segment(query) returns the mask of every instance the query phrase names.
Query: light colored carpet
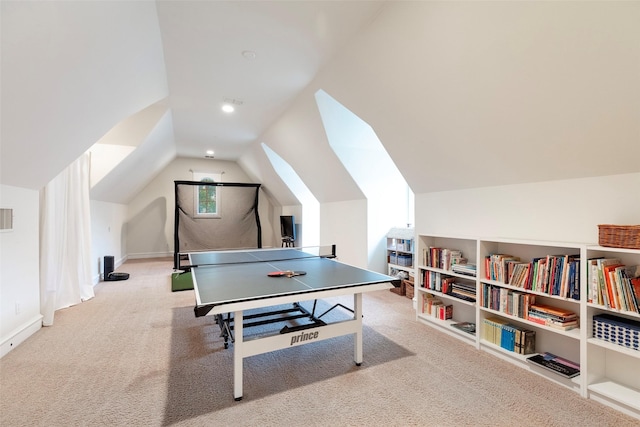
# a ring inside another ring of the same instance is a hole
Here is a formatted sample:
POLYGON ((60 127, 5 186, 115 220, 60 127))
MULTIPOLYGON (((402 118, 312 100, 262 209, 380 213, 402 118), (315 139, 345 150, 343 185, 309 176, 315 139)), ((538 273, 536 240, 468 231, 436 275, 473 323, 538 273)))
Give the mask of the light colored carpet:
POLYGON ((617 426, 638 426, 640 422, 574 393, 416 322, 410 299, 384 291, 364 296, 364 365, 355 367, 351 337, 342 337, 257 356, 244 360, 244 400, 237 402, 233 400, 232 349, 225 350, 217 326, 210 317, 196 318, 193 313, 193 291, 171 292, 171 259, 128 262, 119 269, 132 275, 128 281, 99 283, 94 299, 56 313, 54 326, 44 328, 0 360, 0 426, 216 426, 220 425, 261 426, 299 425, 312 426, 617 426))

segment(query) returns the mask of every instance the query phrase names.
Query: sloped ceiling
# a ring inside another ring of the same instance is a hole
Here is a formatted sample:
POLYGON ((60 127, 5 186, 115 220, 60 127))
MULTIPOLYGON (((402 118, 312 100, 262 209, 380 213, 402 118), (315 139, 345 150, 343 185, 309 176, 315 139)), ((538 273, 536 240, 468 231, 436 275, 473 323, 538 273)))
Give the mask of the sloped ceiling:
MULTIPOLYGON (((316 73, 346 42, 375 16, 384 1, 333 2, 319 1, 290 2, 270 1, 162 1, 152 2, 36 2, 2 1, 2 87, 2 124, 2 184, 39 189, 77 157, 106 135, 123 128, 120 124, 163 99, 167 99, 169 110, 152 134, 127 137, 138 142, 135 151, 109 172, 92 190, 92 198, 123 203, 131 198, 130 191, 143 185, 173 156, 202 158, 207 150, 214 150, 216 160, 237 160, 269 125, 284 112, 298 93, 312 81, 316 73), (219 107, 231 98, 238 109, 234 115, 224 115, 219 107)), ((284 184, 274 179, 272 191, 276 199, 297 203, 284 184)), ((252 176, 276 176, 260 158, 260 170, 246 171, 252 176)))
POLYGON ((214 150, 216 159, 237 161, 283 204, 295 203, 266 160, 258 145, 263 141, 290 163, 321 202, 359 198, 361 193, 329 148, 313 97, 321 89, 370 124, 415 193, 614 174, 640 172, 640 2, 380 2, 329 1, 279 2, 275 1, 40 2, 2 1, 2 77, 1 183, 38 189, 119 123, 165 98, 169 109, 140 144, 135 162, 124 162, 94 192, 104 198, 117 199, 108 186, 121 186, 125 177, 136 177, 136 189, 172 156, 203 157, 206 149, 214 150), (225 116, 219 109, 225 98, 238 100, 236 114, 225 116), (154 167, 136 170, 137 165, 149 160, 154 167))
MULTIPOLYGON (((350 40, 319 73, 301 97, 307 99, 321 88, 372 126, 414 192, 421 193, 640 172, 640 42, 640 2, 393 2, 387 4, 374 20, 350 40)), ((284 124, 298 113, 289 110, 263 137, 268 141, 275 141, 276 149, 287 150, 278 143, 287 135, 284 124)), ((293 160, 306 166, 314 161, 297 158, 293 160)), ((326 183, 327 189, 336 184, 326 183)))
POLYGON ((114 126, 127 117, 168 96, 163 52, 154 2, 68 2, 64 1, 40 2, 2 1, 1 6, 2 111, 0 180, 4 184, 38 190, 94 144, 114 126))
POLYGON ((341 47, 369 21, 383 3, 379 1, 338 2, 330 1, 210 1, 182 2, 158 1, 157 5, 159 22, 162 33, 175 134, 178 145, 178 156, 204 157, 206 149, 214 150, 215 157, 227 160, 237 160, 268 126, 285 111, 295 96, 311 82, 318 71, 341 47), (221 107, 226 99, 235 104, 236 112, 231 115, 222 112, 221 107))
POLYGON ((164 99, 129 117, 117 125, 90 149, 91 156, 91 186, 90 195, 92 199, 117 203, 126 204, 165 167, 175 158, 176 154, 170 111, 164 99), (110 155, 110 149, 118 150, 124 147, 132 149, 120 158, 110 155), (109 169, 107 173, 97 177, 94 173, 94 169, 100 168, 109 169), (109 163, 113 159, 117 161, 103 167, 103 163, 109 163))

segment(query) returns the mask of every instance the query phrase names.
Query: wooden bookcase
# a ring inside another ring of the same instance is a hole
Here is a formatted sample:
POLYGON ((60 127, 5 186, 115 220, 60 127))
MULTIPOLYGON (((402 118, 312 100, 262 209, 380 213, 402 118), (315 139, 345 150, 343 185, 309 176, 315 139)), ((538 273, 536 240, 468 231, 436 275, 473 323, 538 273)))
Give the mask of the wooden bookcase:
POLYGON ((640 420, 640 351, 607 342, 594 337, 593 317, 607 312, 626 319, 640 321, 640 314, 606 307, 589 301, 588 272, 588 260, 596 257, 617 258, 625 265, 640 265, 640 250, 615 249, 576 243, 430 235, 417 235, 416 240, 416 317, 418 321, 461 340, 493 355, 528 370, 577 393, 586 398, 592 398, 640 420), (567 289, 562 296, 555 290, 523 288, 516 282, 510 283, 497 273, 500 263, 490 263, 492 254, 510 255, 525 263, 535 264, 535 260, 554 259, 571 266, 562 282, 567 289), (531 320, 507 303, 510 297, 513 302, 534 299, 535 304, 549 306, 579 314, 578 325, 572 329, 544 325, 531 320), (494 330, 490 323, 495 321, 520 330, 535 331, 535 348, 531 354, 521 354, 494 343, 487 334, 494 330), (580 375, 568 378, 534 364, 527 360, 533 354, 551 353, 580 365, 580 375), (433 261, 438 249, 458 250, 466 261, 476 265, 476 276, 456 271, 448 264, 435 265, 433 261), (451 282, 458 283, 467 292, 475 288, 475 302, 455 291, 451 294, 434 287, 434 278, 447 278, 448 290, 451 282), (433 306, 434 299, 451 308, 451 319, 435 317, 425 307, 433 306), (453 326, 462 323, 475 323, 475 335, 453 326))

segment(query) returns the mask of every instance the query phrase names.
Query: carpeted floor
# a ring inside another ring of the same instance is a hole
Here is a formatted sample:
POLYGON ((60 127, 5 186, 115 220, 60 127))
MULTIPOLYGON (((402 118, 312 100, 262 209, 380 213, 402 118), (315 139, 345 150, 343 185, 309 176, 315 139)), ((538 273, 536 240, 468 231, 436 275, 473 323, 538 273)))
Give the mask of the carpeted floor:
POLYGON ((410 299, 385 291, 364 296, 364 365, 355 367, 351 337, 342 337, 248 358, 244 364, 244 400, 237 402, 233 400, 232 349, 225 350, 216 325, 210 317, 194 318, 192 291, 171 292, 172 263, 170 259, 128 262, 121 268, 132 275, 128 281, 99 283, 94 299, 56 313, 54 326, 44 328, 0 360, 0 426, 290 426, 524 426, 639 426, 640 422, 578 395, 541 378, 416 322, 410 299))

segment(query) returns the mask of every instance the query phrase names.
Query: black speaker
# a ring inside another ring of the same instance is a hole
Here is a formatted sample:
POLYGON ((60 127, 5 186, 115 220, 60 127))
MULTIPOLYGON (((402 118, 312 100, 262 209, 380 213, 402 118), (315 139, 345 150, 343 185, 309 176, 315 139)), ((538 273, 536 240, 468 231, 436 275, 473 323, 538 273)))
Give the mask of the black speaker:
POLYGON ((114 270, 114 256, 104 256, 104 260, 103 267, 104 267, 103 280, 109 280, 110 273, 111 274, 114 270))

